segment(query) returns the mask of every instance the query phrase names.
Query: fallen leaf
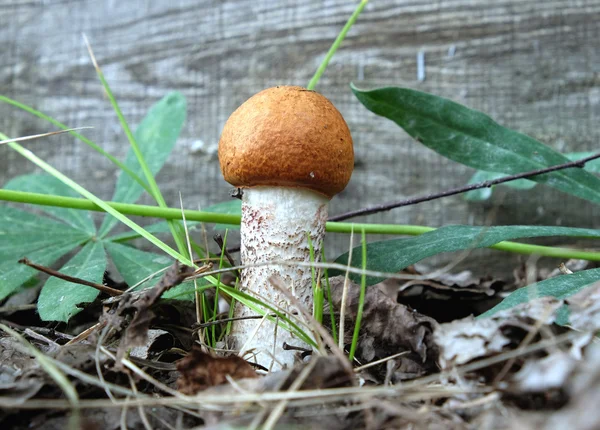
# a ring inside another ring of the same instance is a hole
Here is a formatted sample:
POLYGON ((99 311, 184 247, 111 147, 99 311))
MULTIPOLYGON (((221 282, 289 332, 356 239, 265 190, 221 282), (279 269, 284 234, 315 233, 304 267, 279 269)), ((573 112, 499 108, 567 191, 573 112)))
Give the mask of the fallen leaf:
MULTIPOLYGON (((314 356, 307 362, 303 362, 291 369, 268 373, 265 377, 238 380, 235 387, 230 384, 223 384, 209 388, 202 393, 207 397, 224 398, 241 392, 257 394, 287 391, 302 373, 305 378, 297 390, 313 390, 348 387, 352 386, 355 381, 355 375, 349 375, 344 366, 336 356, 314 356), (311 371, 307 374, 303 374, 309 366, 311 371)), ((305 407, 287 407, 279 419, 277 428, 302 428, 312 429, 339 430, 358 427, 355 424, 364 424, 364 419, 361 415, 342 411, 334 413, 330 413, 335 404, 330 403, 322 405, 315 404, 305 407)), ((203 412, 202 416, 206 421, 206 428, 248 428, 256 421, 257 411, 247 403, 219 409, 203 412)), ((344 406, 347 402, 341 402, 340 408, 344 406)), ((259 409, 264 412, 264 404, 259 409)))
MULTIPOLYGON (((397 301, 433 318, 439 322, 447 322, 474 314, 479 314, 498 303, 501 299, 498 294, 505 286, 505 282, 500 279, 475 277, 471 271, 465 270, 456 273, 444 272, 428 279, 403 280, 388 279, 376 285, 397 301)), ((419 276, 436 271, 420 264, 405 269, 402 273, 419 276)))
POLYGON ((476 319, 469 317, 449 323, 442 324, 435 330, 434 339, 440 350, 439 361, 441 369, 449 369, 455 366, 467 363, 473 360, 498 354, 505 349, 509 349, 518 346, 528 332, 536 329, 536 322, 541 321, 545 326, 554 323, 556 311, 563 305, 562 301, 549 297, 544 297, 495 314, 489 318, 476 319))
POLYGON ((187 356, 177 362, 177 369, 181 374, 177 383, 179 391, 185 394, 194 394, 207 388, 225 383, 228 376, 233 379, 254 378, 258 377, 252 366, 239 356, 233 355, 222 357, 217 357, 202 351, 199 347, 195 346, 187 356))
POLYGON ((186 267, 181 267, 176 260, 171 267, 166 271, 158 283, 154 287, 141 291, 120 296, 116 309, 112 308, 106 309, 100 322, 106 321, 108 326, 120 333, 124 328, 125 332, 121 338, 117 353, 117 366, 120 366, 121 360, 131 348, 146 346, 148 339, 148 332, 155 315, 151 308, 158 300, 164 292, 178 285, 193 272, 186 267))
MULTIPOLYGON (((438 352, 432 336, 434 330, 438 325, 435 320, 412 310, 392 299, 375 286, 367 287, 360 331, 360 338, 357 351, 362 362, 367 363, 377 359, 385 358, 407 350, 407 355, 398 358, 400 372, 412 375, 419 375, 435 368, 438 352)), ((358 306, 360 289, 358 285, 349 282, 348 288, 347 309, 345 314, 347 331, 344 340, 346 344, 351 342, 358 306)), ((335 314, 339 316, 344 285, 344 276, 330 278, 332 301, 335 314)), ((323 321, 329 321, 325 316, 323 321)))
POLYGON ((596 331, 600 329, 600 282, 596 282, 590 286, 583 289, 575 295, 569 297, 564 301, 568 304, 569 312, 569 325, 577 330, 584 331, 596 331))

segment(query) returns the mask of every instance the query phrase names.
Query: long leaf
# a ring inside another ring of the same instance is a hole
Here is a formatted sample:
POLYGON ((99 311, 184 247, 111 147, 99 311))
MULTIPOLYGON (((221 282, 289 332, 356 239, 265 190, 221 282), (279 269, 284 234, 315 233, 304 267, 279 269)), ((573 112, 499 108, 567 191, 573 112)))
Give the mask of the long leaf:
MULTIPOLYGON (((78 194, 58 179, 49 175, 30 174, 16 177, 5 184, 4 188, 10 190, 15 190, 53 195, 57 195, 69 197, 78 197, 78 194)), ((92 236, 96 233, 96 229, 90 213, 86 211, 45 206, 39 209, 66 223, 92 236)))
MULTIPOLYGON (((391 273, 397 272, 425 258, 446 252, 487 247, 498 244, 503 241, 523 238, 561 236, 596 238, 600 238, 600 230, 562 227, 532 226, 508 226, 486 227, 460 226, 446 226, 414 238, 390 240, 371 243, 367 245, 367 266, 369 270, 391 273)), ((352 267, 361 267, 361 249, 357 246, 353 252, 352 267)), ((368 276, 366 285, 373 285, 386 278, 368 276)), ((347 264, 348 258, 347 252, 336 259, 336 263, 347 264)), ((360 275, 350 274, 351 278, 356 282, 360 279, 360 275)), ((331 276, 341 273, 339 271, 329 270, 331 276)))
MULTIPOLYGON (((65 281, 55 277, 51 277, 42 288, 37 304, 40 317, 45 321, 57 321, 68 322, 71 318, 83 309, 78 305, 94 302, 100 291, 90 287, 65 281)), ((89 242, 59 270, 63 274, 83 279, 92 282, 101 283, 106 266, 106 257, 102 242, 89 242)))
MULTIPOLYGON (((186 101, 183 95, 175 92, 166 95, 151 108, 134 133, 134 137, 147 168, 147 173, 155 175, 160 171, 171 152, 182 129, 186 114, 186 101)), ((112 200, 117 202, 130 203, 137 201, 143 192, 143 188, 126 173, 121 172, 119 176, 112 200)), ((136 155, 136 152, 132 146, 128 152, 124 164, 137 175, 143 176, 145 172, 136 155)), ((106 217, 101 225, 99 234, 101 237, 107 234, 117 222, 113 217, 106 217)))
POLYGON ((550 296, 559 299, 564 299, 575 294, 584 288, 600 281, 600 268, 571 273, 573 274, 562 275, 520 288, 512 293, 496 306, 484 313, 478 316, 478 318, 485 318, 491 316, 500 311, 508 309, 540 297, 550 296))
MULTIPOLYGON (((560 153, 528 136, 501 126, 492 120, 489 116, 446 99, 414 90, 394 87, 382 88, 370 91, 362 91, 352 85, 352 90, 361 103, 371 111, 395 122, 419 142, 448 158, 471 167, 492 172, 500 172, 508 174, 516 174, 565 163, 571 161, 560 153)), ((562 191, 600 204, 600 180, 590 173, 578 168, 570 168, 532 177, 532 180, 554 187, 562 191)))

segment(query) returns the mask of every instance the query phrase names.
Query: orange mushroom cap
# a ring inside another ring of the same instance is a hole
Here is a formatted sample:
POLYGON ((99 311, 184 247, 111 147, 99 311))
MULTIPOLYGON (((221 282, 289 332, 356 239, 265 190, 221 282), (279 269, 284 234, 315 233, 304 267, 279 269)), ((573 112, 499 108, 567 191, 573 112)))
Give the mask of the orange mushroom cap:
POLYGON ((257 186, 280 186, 308 188, 330 198, 344 189, 350 179, 354 164, 353 144, 349 129, 341 114, 328 99, 316 92, 295 86, 278 86, 263 90, 246 101, 229 117, 223 129, 219 144, 218 154, 224 179, 235 187, 243 188, 257 186))

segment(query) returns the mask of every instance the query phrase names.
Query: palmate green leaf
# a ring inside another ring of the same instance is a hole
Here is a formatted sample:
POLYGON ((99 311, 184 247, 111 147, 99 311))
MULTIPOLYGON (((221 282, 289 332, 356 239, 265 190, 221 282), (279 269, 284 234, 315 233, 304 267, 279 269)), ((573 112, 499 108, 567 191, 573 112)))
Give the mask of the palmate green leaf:
MULTIPOLYGON (((600 230, 563 227, 537 226, 507 226, 485 227, 463 226, 458 225, 443 227, 414 238, 398 239, 371 243, 367 245, 367 270, 392 273, 400 271, 421 260, 441 253, 488 247, 503 241, 524 238, 559 236, 600 238, 600 230)), ((355 247, 353 251, 351 267, 361 267, 362 252, 361 247, 355 247)), ((348 260, 348 252, 336 258, 336 263, 347 264, 348 260)), ((369 276, 367 280, 367 285, 373 285, 385 279, 369 276)), ((360 278, 360 274, 350 274, 350 278, 357 282, 360 278)), ((329 269, 329 274, 333 276, 344 272, 329 269)))
MULTIPOLYGON (((212 205, 204 209, 205 212, 212 212, 216 213, 225 214, 241 215, 241 200, 236 198, 237 199, 233 199, 212 205)), ((239 225, 221 224, 215 224, 214 229, 219 230, 234 229, 239 230, 239 225)))
MULTIPOLYGON (((518 289, 512 293, 496 306, 484 313, 478 316, 478 318, 484 318, 489 317, 500 311, 508 309, 537 298, 549 296, 559 299, 564 299, 577 293, 583 289, 599 281, 600 281, 600 268, 576 272, 572 274, 562 275, 552 278, 518 289)), ((562 324, 566 324, 568 320, 556 321, 562 324)), ((563 311, 559 316, 568 316, 563 311)))
MULTIPOLYGON (((483 171, 477 171, 471 178, 468 183, 469 185, 497 179, 504 177, 506 174, 483 171)), ((482 188, 484 189, 472 190, 464 194, 465 199, 469 201, 483 201, 489 199, 493 192, 492 188, 482 188)), ((537 185, 536 182, 526 179, 520 179, 508 182, 501 184, 501 185, 520 190, 528 190, 533 188, 537 185)), ((572 153, 564 153, 565 157, 572 161, 579 160, 593 155, 595 153, 589 152, 576 152, 572 153)), ((600 158, 586 163, 584 170, 594 173, 600 173, 600 158)))
MULTIPOLYGON (((66 176, 30 151, 24 148, 15 142, 8 142, 8 146, 52 175, 57 178, 87 199, 135 231, 139 233, 150 242, 169 255, 177 259, 185 264, 193 265, 189 258, 179 253, 151 234, 148 233, 130 219, 122 214, 71 179, 66 176)), ((0 133, 0 137, 2 137, 3 133, 0 133)))
MULTIPOLYGON (((90 287, 69 282, 51 276, 42 288, 37 304, 40 317, 45 321, 57 321, 68 322, 70 318, 82 310, 81 304, 93 302, 99 294, 98 290, 90 287)), ((63 274, 83 279, 92 282, 101 283, 107 263, 103 244, 99 242, 89 242, 59 270, 63 274)))
MULTIPOLYGON (((121 244, 108 241, 104 241, 105 246, 118 271, 129 286, 135 285, 146 278, 154 274, 155 276, 139 285, 135 290, 139 290, 152 287, 157 283, 164 273, 161 270, 173 264, 173 260, 165 256, 150 252, 143 251, 121 244)), ((187 282, 165 292, 162 297, 163 299, 174 298, 182 300, 192 300, 194 297, 194 286, 193 282, 187 282)), ((196 283, 199 285, 206 285, 207 281, 201 280, 196 283)))
MULTIPOLYGON (((31 174, 16 177, 5 184, 4 189, 13 190, 70 197, 80 197, 77 193, 61 181, 54 177, 49 175, 31 174)), ((39 209, 68 224, 74 228, 82 231, 92 236, 96 233, 96 229, 90 213, 85 211, 47 206, 40 206, 39 209)))
POLYGON ((139 250, 132 247, 108 241, 104 241, 105 247, 120 274, 129 286, 135 285, 142 280, 151 275, 160 272, 156 276, 141 284, 136 289, 143 289, 155 285, 162 275, 161 270, 171 265, 174 261, 167 256, 139 250))
MULTIPOLYGON (((136 130, 134 135, 150 171, 154 174, 158 173, 169 156, 181 131, 186 115, 186 100, 182 94, 175 92, 168 94, 151 108, 136 130)), ((112 201, 127 203, 132 203, 138 200, 143 191, 142 187, 126 173, 121 172, 118 179, 112 201)), ((130 168, 137 175, 143 177, 143 171, 132 148, 128 153, 124 164, 130 168)), ((106 216, 100 228, 100 237, 104 237, 119 221, 110 216, 106 216)))
POLYGON ((30 267, 17 263, 21 258, 26 257, 39 264, 50 265, 67 253, 86 241, 90 239, 90 235, 80 230, 75 229, 64 223, 14 208, 2 206, 0 210, 0 301, 15 291, 25 282, 38 272, 30 267))
MULTIPOLYGON (((565 156, 530 137, 501 126, 492 120, 489 116, 446 99, 414 90, 394 87, 382 88, 370 91, 362 91, 352 85, 352 90, 361 103, 371 111, 393 121, 419 142, 448 158, 474 168, 492 172, 500 172, 508 174, 516 174, 565 163, 569 161, 565 156)), ((572 168, 536 176, 532 180, 554 187, 562 191, 596 203, 600 203, 600 179, 582 169, 572 168)))

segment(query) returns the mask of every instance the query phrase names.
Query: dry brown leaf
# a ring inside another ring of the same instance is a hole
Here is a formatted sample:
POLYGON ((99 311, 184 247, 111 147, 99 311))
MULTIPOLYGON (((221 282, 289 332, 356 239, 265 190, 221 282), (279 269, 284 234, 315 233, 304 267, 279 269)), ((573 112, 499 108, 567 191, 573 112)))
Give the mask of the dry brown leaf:
POLYGON ((202 351, 199 347, 195 346, 187 356, 177 362, 177 370, 181 373, 178 383, 178 390, 185 394, 194 394, 207 388, 225 383, 228 376, 233 379, 254 378, 258 377, 252 366, 240 357, 234 355, 223 357, 216 357, 202 351))
POLYGON ((569 325, 574 328, 581 331, 596 331, 600 329, 600 282, 597 282, 592 285, 582 290, 576 294, 570 297, 565 301, 569 307, 569 325))
MULTIPOLYGON (((392 299, 378 288, 373 286, 367 288, 360 332, 360 338, 357 352, 363 363, 388 357, 404 351, 409 353, 398 359, 397 372, 410 376, 415 376, 436 368, 435 364, 438 352, 432 336, 433 331, 438 324, 435 320, 412 310, 392 299)), ((348 321, 346 324, 345 343, 350 343, 357 311, 360 291, 360 287, 350 282, 348 288, 347 309, 345 315, 348 321)), ((332 301, 335 313, 339 316, 344 283, 344 276, 330 278, 332 301)))
MULTIPOLYGON (((470 270, 464 270, 456 273, 445 272, 428 279, 402 280, 388 279, 377 285, 393 299, 418 311, 423 314, 433 318, 440 323, 447 322, 474 314, 478 314, 492 307, 500 301, 496 294, 505 287, 505 281, 488 277, 484 278, 476 277, 470 270)), ((411 275, 421 275, 429 273, 435 270, 421 265, 415 265, 406 269, 402 272, 411 275)))
POLYGON ((541 321, 545 326, 554 323, 556 310, 562 306, 562 301, 548 297, 544 297, 498 313, 489 318, 477 319, 470 317, 440 325, 434 333, 434 339, 440 350, 439 361, 441 369, 449 369, 455 366, 467 363, 475 359, 495 355, 504 350, 518 346, 528 332, 536 329, 536 322, 541 321))
POLYGON ((178 285, 192 273, 187 267, 181 267, 177 261, 166 271, 156 286, 142 291, 120 296, 117 307, 106 310, 100 321, 106 321, 109 327, 121 332, 125 327, 125 333, 121 338, 117 354, 117 366, 120 366, 121 360, 130 348, 145 346, 148 340, 148 332, 155 315, 151 308, 155 304, 165 291, 178 285))
MULTIPOLYGON (((270 392, 287 391, 303 371, 310 366, 311 370, 300 386, 299 390, 312 390, 347 387, 352 386, 355 378, 347 373, 343 364, 334 356, 312 356, 309 362, 300 363, 292 369, 270 373, 259 379, 243 379, 236 381, 237 388, 227 383, 209 388, 202 393, 207 396, 224 397, 241 392, 258 394, 270 392)), ((313 404, 307 407, 288 407, 278 421, 277 428, 320 429, 332 430, 356 428, 361 428, 364 423, 363 415, 346 412, 333 412, 337 406, 345 406, 348 402, 342 404, 330 403, 321 406, 313 404)), ((227 410, 210 412, 206 411, 202 415, 206 422, 204 429, 247 428, 253 423, 258 411, 247 403, 233 406, 227 410)), ((258 409, 264 412, 264 404, 258 409)))

